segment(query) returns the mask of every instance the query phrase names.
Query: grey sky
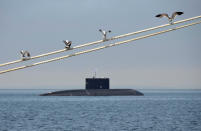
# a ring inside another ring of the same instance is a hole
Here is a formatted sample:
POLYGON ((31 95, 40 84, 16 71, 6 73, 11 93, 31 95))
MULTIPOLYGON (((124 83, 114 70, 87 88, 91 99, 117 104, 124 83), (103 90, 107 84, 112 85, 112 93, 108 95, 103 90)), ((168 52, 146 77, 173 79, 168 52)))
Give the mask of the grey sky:
MULTIPOLYGON (((159 13, 171 13, 175 11, 184 11, 184 15, 175 18, 179 20, 201 15, 201 0, 175 0, 171 2, 167 0, 74 0, 0 0, 0 63, 3 63, 21 58, 19 52, 22 49, 30 51, 33 56, 39 54, 64 48, 63 40, 67 39, 73 41, 73 46, 93 41, 100 40, 102 37, 98 29, 108 29, 112 30, 110 37, 140 30, 160 25, 167 23, 167 19, 159 19, 153 16, 159 13)), ((0 75, 0 88, 65 88, 84 88, 84 83, 85 77, 91 77, 96 69, 99 77, 111 77, 111 88, 124 88, 122 87, 141 88, 174 88, 197 88, 201 89, 201 36, 201 25, 197 25, 188 28, 129 43, 129 44, 111 48, 59 61, 22 70, 12 72, 0 75)), ((32 63, 33 62, 27 62, 1 68, 1 70, 11 67, 32 63)), ((61 56, 69 54, 69 52, 66 52, 45 58, 52 58, 57 56, 61 56)), ((124 39, 132 38, 131 36, 124 39)), ((45 60, 43 58, 38 60, 45 60)))

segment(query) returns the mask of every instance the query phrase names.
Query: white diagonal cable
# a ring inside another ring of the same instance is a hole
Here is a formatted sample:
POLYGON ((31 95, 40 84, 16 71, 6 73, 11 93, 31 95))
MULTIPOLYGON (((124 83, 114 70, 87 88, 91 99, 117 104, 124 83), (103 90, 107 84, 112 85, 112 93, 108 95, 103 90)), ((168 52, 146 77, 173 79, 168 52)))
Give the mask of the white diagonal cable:
MULTIPOLYGON (((166 25, 162 25, 146 29, 134 32, 121 35, 113 37, 107 40, 108 41, 118 39, 129 36, 134 35, 145 32, 149 31, 154 30, 168 26, 172 25, 170 24, 164 24, 166 25)), ((52 52, 46 53, 39 55, 28 58, 30 59, 28 60, 33 59, 34 59, 46 56, 55 54, 60 53, 65 51, 69 51, 66 49, 62 49, 60 50, 54 51, 52 52)), ((93 42, 87 43, 80 45, 74 47, 69 50, 71 50, 84 47, 97 44, 104 42, 106 41, 100 40, 99 41, 95 41, 93 42)), ((194 17, 178 21, 174 22, 174 25, 177 24, 193 20, 200 18, 201 18, 201 16, 198 16, 194 17)), ((0 63, 0 67, 21 62, 25 61, 23 60, 20 59, 20 60, 13 61, 1 64, 0 63)))
POLYGON ((0 75, 1 74, 13 71, 22 69, 43 64, 51 62, 56 61, 67 58, 74 56, 75 56, 91 52, 103 49, 110 47, 117 46, 117 45, 126 44, 126 43, 142 39, 150 37, 161 34, 173 31, 184 28, 190 26, 194 25, 199 24, 201 23, 201 21, 197 22, 196 22, 184 25, 177 27, 176 27, 166 30, 154 33, 153 33, 146 35, 131 39, 119 42, 118 42, 111 44, 95 48, 83 51, 68 55, 60 57, 58 57, 51 59, 39 62, 29 65, 27 65, 19 67, 13 68, 6 70, 0 71, 0 75))

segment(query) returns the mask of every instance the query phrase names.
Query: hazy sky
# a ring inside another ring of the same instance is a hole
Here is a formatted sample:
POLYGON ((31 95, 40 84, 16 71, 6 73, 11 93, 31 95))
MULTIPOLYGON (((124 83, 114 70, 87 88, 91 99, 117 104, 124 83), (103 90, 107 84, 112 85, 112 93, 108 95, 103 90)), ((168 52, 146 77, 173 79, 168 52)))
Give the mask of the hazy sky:
MULTIPOLYGON (((98 29, 112 30, 110 37, 140 30, 168 23, 166 18, 161 19, 154 17, 156 14, 167 12, 169 14, 175 11, 184 11, 184 15, 175 18, 179 20, 201 15, 201 1, 199 0, 112 0, 0 0, 0 63, 16 60, 20 58, 19 50, 29 50, 32 56, 64 48, 62 41, 67 39, 73 41, 73 46, 93 41, 100 40, 102 37, 98 29)), ((85 78, 93 76, 95 70, 98 77, 109 77, 111 88, 126 88, 128 87, 138 89, 146 88, 147 89, 157 88, 164 89, 168 88, 175 89, 179 89, 183 88, 188 89, 194 88, 201 89, 201 24, 194 26, 141 40, 87 54, 66 59, 59 61, 12 72, 0 75, 0 88, 8 89, 12 88, 16 89, 21 88, 25 89, 52 88, 57 89, 64 88, 68 89, 75 88, 85 88, 85 78)), ((102 44, 70 52, 65 52, 60 54, 47 57, 5 67, 0 67, 2 70, 35 62, 60 56, 66 55, 70 53, 88 49, 99 46, 104 45, 109 43, 102 44)), ((123 40, 131 38, 135 36, 122 39, 123 40)))

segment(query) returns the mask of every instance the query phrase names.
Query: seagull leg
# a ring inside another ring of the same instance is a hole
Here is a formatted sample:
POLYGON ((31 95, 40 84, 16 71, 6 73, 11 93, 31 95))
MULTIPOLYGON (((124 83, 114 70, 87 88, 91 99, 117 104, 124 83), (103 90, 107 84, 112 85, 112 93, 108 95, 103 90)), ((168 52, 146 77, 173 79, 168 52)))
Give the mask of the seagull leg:
POLYGON ((174 23, 173 24, 173 19, 169 19, 169 24, 173 25, 174 23))

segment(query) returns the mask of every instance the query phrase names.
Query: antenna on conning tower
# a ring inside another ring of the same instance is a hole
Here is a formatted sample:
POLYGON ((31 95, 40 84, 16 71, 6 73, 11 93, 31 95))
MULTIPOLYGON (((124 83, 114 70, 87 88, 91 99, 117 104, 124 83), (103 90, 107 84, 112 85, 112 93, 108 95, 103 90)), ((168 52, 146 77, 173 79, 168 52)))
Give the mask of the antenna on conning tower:
POLYGON ((93 78, 96 78, 96 69, 93 75, 93 78))
POLYGON ((96 78, 97 73, 97 69, 94 70, 93 78, 96 78))

